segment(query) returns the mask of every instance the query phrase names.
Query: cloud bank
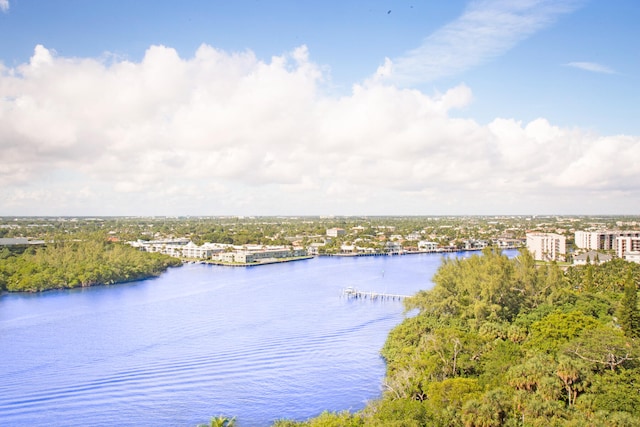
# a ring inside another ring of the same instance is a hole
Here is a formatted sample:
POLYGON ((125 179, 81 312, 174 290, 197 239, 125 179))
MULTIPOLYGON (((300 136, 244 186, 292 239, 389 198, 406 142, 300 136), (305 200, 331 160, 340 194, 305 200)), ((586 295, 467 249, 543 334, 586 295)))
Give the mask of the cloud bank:
POLYGON ((581 2, 576 0, 477 0, 472 2, 460 17, 427 37, 419 47, 396 59, 387 61, 379 69, 373 79, 386 81, 397 85, 406 86, 417 83, 433 81, 441 77, 455 75, 506 52, 522 40, 553 23, 560 15, 574 11, 581 2))
POLYGON ((203 44, 192 58, 181 58, 175 50, 164 46, 150 46, 140 63, 114 58, 64 58, 39 44, 29 62, 14 68, 0 68, 0 215, 48 214, 87 215, 248 214, 358 214, 605 213, 636 212, 640 186, 640 136, 598 136, 575 129, 558 128, 543 118, 527 123, 500 117, 485 125, 450 114, 472 102, 472 89, 461 84, 437 96, 378 83, 355 85, 347 96, 333 97, 324 94, 322 68, 313 63, 305 46, 262 62, 250 52, 228 53, 203 44))
POLYGON ((0 10, 5 13, 8 12, 8 11, 10 7, 9 0, 0 0, 0 10))

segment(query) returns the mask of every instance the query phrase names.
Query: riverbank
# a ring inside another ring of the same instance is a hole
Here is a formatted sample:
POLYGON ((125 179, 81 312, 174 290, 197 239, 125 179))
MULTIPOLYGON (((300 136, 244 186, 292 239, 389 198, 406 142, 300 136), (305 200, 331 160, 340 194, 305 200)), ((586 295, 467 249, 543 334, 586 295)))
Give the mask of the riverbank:
POLYGON ((313 256, 301 256, 303 257, 280 258, 271 258, 259 260, 251 263, 244 263, 228 262, 212 260, 198 261, 198 263, 215 265, 219 266, 236 267, 252 267, 264 265, 276 264, 283 263, 306 260, 314 258, 313 256))
MULTIPOLYGON (((468 249, 450 248, 439 248, 435 250, 419 250, 415 251, 409 250, 405 250, 401 252, 396 252, 382 253, 378 252, 374 253, 347 253, 325 254, 317 255, 323 257, 360 257, 383 256, 417 255, 432 254, 464 253, 465 252, 480 252, 485 248, 472 248, 468 249)), ((520 248, 519 246, 517 247, 510 247, 500 248, 500 250, 516 250, 520 248)))
POLYGON ((140 281, 132 285, 87 288, 83 290, 7 295, 0 300, 0 346, 3 350, 3 385, 0 389, 0 418, 3 425, 45 425, 81 427, 90 419, 95 426, 193 426, 219 414, 235 416, 239 427, 263 427, 282 417, 304 420, 326 410, 362 409, 366 400, 378 398, 385 365, 379 354, 389 331, 404 319, 404 306, 398 301, 349 300, 340 294, 348 285, 369 291, 411 295, 430 285, 428 281, 440 262, 439 254, 421 257, 333 258, 318 257, 300 262, 286 262, 258 268, 232 268, 188 262, 151 280, 140 281), (259 397, 250 395, 260 389, 259 397))
POLYGON ((40 292, 49 290, 77 288, 137 281, 159 276, 170 267, 181 265, 181 260, 166 255, 142 252, 125 245, 94 240, 61 242, 40 248, 33 253, 28 252, 0 259, 0 289, 12 292, 40 292))

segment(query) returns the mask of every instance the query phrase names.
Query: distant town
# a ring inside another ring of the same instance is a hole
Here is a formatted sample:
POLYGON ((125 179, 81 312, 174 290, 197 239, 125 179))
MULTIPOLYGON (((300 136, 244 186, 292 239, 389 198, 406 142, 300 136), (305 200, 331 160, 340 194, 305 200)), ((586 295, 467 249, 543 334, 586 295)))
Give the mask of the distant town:
POLYGON ((142 251, 162 253, 190 262, 207 262, 225 265, 253 265, 302 259, 315 256, 372 256, 480 250, 489 247, 501 250, 526 247, 538 261, 578 265, 607 262, 615 257, 640 264, 640 217, 619 216, 529 216, 363 217, 136 217, 6 217, 0 218, 0 248, 25 247, 44 244, 57 238, 75 236, 81 239, 82 233, 103 234, 109 241, 126 243, 142 251))

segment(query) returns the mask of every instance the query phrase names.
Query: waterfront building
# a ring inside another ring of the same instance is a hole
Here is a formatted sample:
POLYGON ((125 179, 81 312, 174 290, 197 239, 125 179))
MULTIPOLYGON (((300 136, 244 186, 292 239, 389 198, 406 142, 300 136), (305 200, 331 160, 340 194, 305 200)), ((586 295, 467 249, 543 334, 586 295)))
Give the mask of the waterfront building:
POLYGON ((308 245, 307 250, 307 254, 311 256, 316 256, 320 254, 319 248, 322 247, 326 246, 326 243, 320 243, 316 242, 308 245))
POLYGON ((357 253, 357 249, 355 245, 342 244, 340 248, 340 252, 343 254, 348 254, 357 253))
POLYGON ((385 252, 391 254, 401 254, 404 252, 403 247, 401 243, 397 241, 390 241, 385 244, 385 252))
POLYGON ((428 241, 419 241, 418 244, 418 250, 423 251, 434 252, 438 249, 438 245, 436 242, 428 241))
POLYGON ((129 242, 130 245, 140 250, 155 253, 160 253, 176 257, 182 257, 182 251, 184 247, 190 243, 190 240, 185 238, 179 238, 177 239, 171 239, 147 241, 138 240, 134 242, 129 242))
POLYGON ((484 240, 480 240, 470 239, 464 241, 464 249, 467 250, 474 250, 486 248, 488 246, 488 242, 484 240))
POLYGON ((532 254, 535 260, 548 261, 565 261, 567 252, 566 237, 562 235, 554 233, 547 233, 535 232, 526 234, 526 247, 532 254))
POLYGON ((500 249, 515 249, 523 246, 526 242, 520 239, 510 238, 499 238, 493 242, 500 249))
POLYGON ((169 239, 171 240, 153 241, 148 242, 142 241, 130 242, 130 245, 149 252, 158 252, 179 258, 202 259, 210 259, 224 262, 249 263, 257 262, 261 260, 283 258, 306 256, 308 252, 302 247, 278 246, 250 245, 234 246, 226 244, 214 243, 206 243, 202 245, 196 245, 188 239, 169 239))
POLYGON ((212 259, 218 261, 229 263, 239 263, 248 264, 263 261, 287 258, 307 256, 307 251, 301 247, 273 246, 251 245, 246 245, 241 247, 235 247, 233 251, 220 253, 212 257, 212 259))
POLYGON ((194 242, 190 242, 182 248, 182 257, 188 258, 207 259, 211 259, 215 255, 224 251, 227 245, 218 244, 212 243, 204 243, 203 245, 199 246, 193 243, 194 242))

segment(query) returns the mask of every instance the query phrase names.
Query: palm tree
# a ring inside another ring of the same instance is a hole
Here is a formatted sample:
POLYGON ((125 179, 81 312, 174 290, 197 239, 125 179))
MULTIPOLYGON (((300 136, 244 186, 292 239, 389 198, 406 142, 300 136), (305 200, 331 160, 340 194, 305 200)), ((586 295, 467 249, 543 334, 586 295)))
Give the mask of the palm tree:
POLYGON ((216 417, 212 417, 209 424, 199 424, 198 427, 234 427, 235 425, 235 417, 231 418, 228 418, 223 416, 220 416, 216 417))

